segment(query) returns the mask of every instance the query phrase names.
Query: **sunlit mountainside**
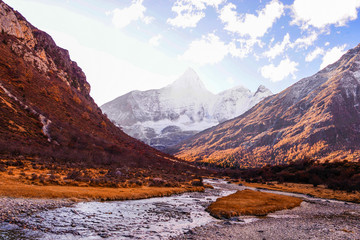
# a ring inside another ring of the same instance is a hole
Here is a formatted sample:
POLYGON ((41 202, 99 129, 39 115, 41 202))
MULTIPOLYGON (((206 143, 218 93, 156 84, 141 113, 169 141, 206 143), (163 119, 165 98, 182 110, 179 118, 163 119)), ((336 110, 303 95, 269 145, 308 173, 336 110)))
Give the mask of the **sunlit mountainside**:
MULTIPOLYGON (((70 59, 68 51, 58 47, 48 34, 34 27, 20 14, 1 1, 0 6, 1 17, 0 26, 1 30, 0 55, 0 112, 1 116, 0 133, 0 152, 2 156, 12 158, 18 156, 37 159, 49 165, 56 164, 69 167, 102 167, 111 169, 122 168, 137 169, 145 174, 152 174, 156 172, 161 175, 177 173, 172 169, 174 165, 180 164, 182 166, 175 169, 189 168, 170 157, 125 134, 106 117, 90 96, 90 87, 82 70, 70 59)), ((123 174, 122 178, 127 176, 123 174)))
POLYGON ((215 127, 206 130, 198 134, 171 150, 177 156, 192 161, 212 163, 216 165, 248 167, 261 166, 268 164, 280 164, 302 158, 306 156, 322 161, 329 160, 344 160, 357 161, 359 154, 360 94, 360 44, 358 46, 350 50, 337 61, 312 76, 303 79, 283 91, 264 100, 239 117, 222 123, 215 127))

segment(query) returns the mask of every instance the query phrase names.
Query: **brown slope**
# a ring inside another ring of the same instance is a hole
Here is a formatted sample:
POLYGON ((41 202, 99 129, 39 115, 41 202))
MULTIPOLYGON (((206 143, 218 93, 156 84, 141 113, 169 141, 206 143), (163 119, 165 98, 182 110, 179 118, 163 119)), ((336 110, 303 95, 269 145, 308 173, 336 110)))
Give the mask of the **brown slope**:
POLYGON ((308 156, 321 160, 346 159, 351 160, 358 159, 360 146, 360 44, 355 49, 350 50, 336 62, 311 77, 305 78, 278 94, 267 98, 241 116, 200 133, 191 139, 170 150, 179 157, 192 161, 198 161, 209 162, 225 166, 238 166, 249 167, 282 163, 308 156))
POLYGON ((50 36, 31 25, 22 15, 0 0, 0 144, 0 155, 5 156, 29 155, 49 161, 71 165, 95 167, 97 166, 142 168, 154 172, 176 174, 192 168, 128 136, 110 122, 90 96, 90 86, 86 81, 85 75, 75 62, 71 61, 68 51, 57 46, 50 36))

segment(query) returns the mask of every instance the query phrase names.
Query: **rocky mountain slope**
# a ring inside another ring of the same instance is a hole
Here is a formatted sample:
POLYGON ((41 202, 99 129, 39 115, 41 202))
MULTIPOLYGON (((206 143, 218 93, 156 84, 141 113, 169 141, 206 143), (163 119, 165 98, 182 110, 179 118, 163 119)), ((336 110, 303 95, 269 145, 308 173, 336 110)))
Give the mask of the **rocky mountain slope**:
POLYGON ((216 95, 207 90, 197 74, 194 70, 188 69, 184 74, 171 84, 163 88, 145 91, 132 91, 105 104, 101 108, 107 116, 119 126, 128 134, 154 147, 162 150, 170 146, 172 146, 204 129, 214 126, 224 121, 238 116, 266 97, 273 94, 263 86, 260 86, 255 93, 243 87, 238 87, 224 91, 216 95))
POLYGON ((350 50, 337 61, 310 77, 302 79, 285 90, 264 100, 242 115, 198 134, 169 151, 179 157, 192 161, 200 161, 225 166, 235 166, 250 167, 268 164, 279 164, 308 156, 320 160, 358 160, 360 153, 360 44, 358 46, 350 50))
POLYGON ((173 173, 175 165, 187 170, 187 166, 125 134, 107 118, 89 95, 90 87, 82 70, 70 59, 68 51, 58 47, 49 35, 33 26, 20 14, 0 0, 0 135, 0 156, 7 157, 28 156, 34 159, 40 159, 47 163, 52 162, 66 166, 70 165, 94 167, 110 167, 116 169, 116 167, 139 168, 146 172, 173 173))

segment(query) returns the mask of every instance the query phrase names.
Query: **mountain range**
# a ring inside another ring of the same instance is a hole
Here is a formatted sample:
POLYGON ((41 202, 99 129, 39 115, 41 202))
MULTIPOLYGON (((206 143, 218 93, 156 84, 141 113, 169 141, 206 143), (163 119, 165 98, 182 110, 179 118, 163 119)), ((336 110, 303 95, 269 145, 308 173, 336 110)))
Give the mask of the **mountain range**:
POLYGON ((163 150, 180 142, 190 137, 203 130, 240 115, 260 101, 268 96, 272 95, 271 91, 261 85, 255 93, 241 86, 226 90, 218 94, 214 94, 207 90, 197 73, 189 67, 184 74, 171 84, 160 89, 156 89, 145 91, 133 91, 119 97, 101 106, 103 111, 115 124, 119 126, 128 134, 158 149, 163 150))
POLYGON ((201 132, 179 144, 168 151, 181 158, 191 161, 202 162, 228 167, 255 167, 270 164, 280 164, 308 157, 321 161, 343 160, 356 161, 360 156, 360 44, 346 53, 336 62, 326 67, 312 76, 303 79, 279 93, 265 99, 242 115, 201 132))
POLYGON ((0 156, 4 158, 25 158, 36 159, 45 163, 79 167, 97 167, 135 169, 133 173, 148 177, 150 173, 159 176, 178 174, 189 176, 198 170, 178 158, 189 161, 226 167, 257 167, 269 164, 275 165, 306 158, 312 158, 319 161, 336 160, 357 161, 360 155, 360 45, 350 50, 337 61, 312 76, 303 79, 279 93, 274 95, 262 85, 254 93, 243 87, 236 87, 217 94, 208 91, 194 70, 189 69, 173 83, 163 88, 144 91, 133 91, 117 98, 99 108, 90 96, 90 86, 83 71, 70 57, 68 51, 57 46, 49 35, 33 26, 19 13, 0 0, 0 156), (169 155, 147 145, 143 142, 177 156, 169 155))

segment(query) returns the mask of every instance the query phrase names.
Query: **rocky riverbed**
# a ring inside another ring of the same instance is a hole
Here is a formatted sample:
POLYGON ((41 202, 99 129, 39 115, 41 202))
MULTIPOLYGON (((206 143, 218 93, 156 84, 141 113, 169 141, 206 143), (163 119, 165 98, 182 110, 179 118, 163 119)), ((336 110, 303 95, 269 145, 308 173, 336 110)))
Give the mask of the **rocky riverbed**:
POLYGON ((234 218, 230 220, 218 220, 211 217, 204 209, 219 197, 230 194, 245 187, 225 183, 221 180, 217 181, 212 180, 208 182, 215 186, 215 189, 209 189, 204 193, 186 193, 169 197, 130 201, 98 202, 84 202, 75 204, 69 201, 61 200, 43 200, 0 198, 0 214, 2 225, 0 222, 0 239, 140 239, 360 239, 360 205, 337 201, 318 199, 299 194, 293 194, 304 199, 300 207, 290 210, 285 210, 274 213, 262 218, 258 218, 250 216, 234 218))
POLYGON ((63 207, 68 207, 73 206, 74 202, 67 200, 39 199, 14 198, 4 197, 0 197, 0 239, 37 239, 42 234, 38 234, 32 230, 35 229, 29 225, 24 219, 26 219, 32 216, 37 216, 38 213, 44 212, 63 207))
POLYGON ((166 197, 127 201, 99 202, 81 202, 70 206, 60 201, 57 203, 50 200, 44 200, 43 204, 36 200, 19 200, 13 199, 14 203, 4 201, 3 204, 18 209, 12 214, 6 217, 8 220, 0 226, 0 239, 17 239, 21 238, 26 239, 30 238, 39 239, 97 239, 101 238, 116 239, 166 239, 172 236, 178 235, 195 227, 205 225, 216 220, 209 215, 205 210, 208 205, 219 197, 231 194, 235 191, 236 186, 229 185, 222 181, 214 181, 215 189, 208 189, 204 192, 192 192, 166 197), (39 210, 43 209, 44 211, 25 210, 33 208, 31 206, 39 210), (16 216, 16 221, 10 220, 16 216), (21 209, 24 214, 18 211, 21 209), (48 209, 53 207, 59 208, 48 209))
POLYGON ((244 224, 247 218, 241 218, 237 221, 224 221, 209 224, 203 227, 198 227, 193 229, 189 232, 171 239, 225 239, 255 239, 263 240, 278 239, 337 239, 342 240, 349 239, 360 239, 360 206, 357 204, 351 204, 339 202, 312 200, 305 199, 300 207, 290 210, 285 210, 270 214, 266 217, 244 224))

